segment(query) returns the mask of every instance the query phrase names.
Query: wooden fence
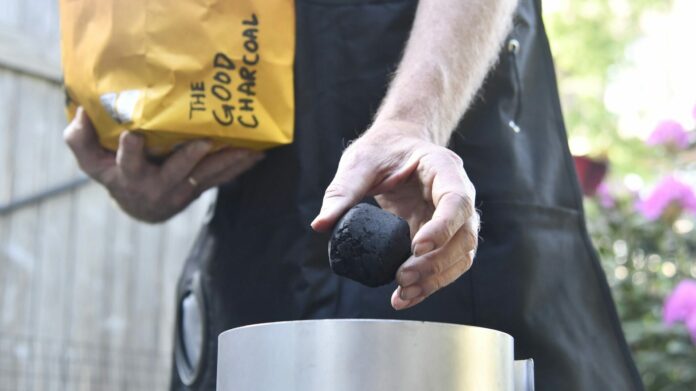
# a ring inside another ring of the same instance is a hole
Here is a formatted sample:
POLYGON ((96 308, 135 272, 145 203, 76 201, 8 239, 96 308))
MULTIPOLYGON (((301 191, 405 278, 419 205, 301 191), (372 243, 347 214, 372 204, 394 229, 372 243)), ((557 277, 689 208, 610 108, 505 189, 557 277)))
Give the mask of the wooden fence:
POLYGON ((62 88, 60 84, 58 8, 57 0, 0 0, 0 23, 0 391, 47 390, 160 390, 167 389, 175 305, 174 288, 183 261, 212 195, 208 195, 165 225, 155 226, 137 223, 119 211, 102 188, 83 177, 62 140, 62 130, 65 125, 62 88))

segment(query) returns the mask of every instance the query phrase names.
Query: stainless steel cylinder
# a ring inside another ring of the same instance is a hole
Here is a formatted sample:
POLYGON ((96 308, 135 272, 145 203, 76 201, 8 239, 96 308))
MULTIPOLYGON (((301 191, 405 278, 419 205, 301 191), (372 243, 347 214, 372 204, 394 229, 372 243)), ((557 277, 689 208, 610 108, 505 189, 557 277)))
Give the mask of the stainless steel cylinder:
POLYGON ((249 326, 226 331, 219 336, 217 382, 217 391, 422 391, 426 390, 447 391, 515 391, 515 372, 526 373, 515 369, 512 337, 501 332, 482 328, 458 325, 408 321, 370 320, 317 320, 273 323, 249 326))

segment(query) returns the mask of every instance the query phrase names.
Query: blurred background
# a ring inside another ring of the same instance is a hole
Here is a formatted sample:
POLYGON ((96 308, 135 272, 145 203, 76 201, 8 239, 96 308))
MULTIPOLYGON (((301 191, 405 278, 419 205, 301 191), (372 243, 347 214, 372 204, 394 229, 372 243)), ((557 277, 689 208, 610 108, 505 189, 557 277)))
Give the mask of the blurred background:
POLYGON ((185 257, 205 214, 208 196, 165 225, 154 226, 137 223, 119 211, 103 188, 86 180, 80 172, 62 139, 62 130, 66 124, 60 64, 58 2, 54 0, 0 0, 0 390, 116 390, 151 391, 167 389, 173 337, 176 281, 185 257))
MULTIPOLYGON (((120 212, 103 189, 83 177, 61 139, 65 122, 60 68, 58 6, 55 0, 0 0, 0 390, 163 390, 167 388, 174 317, 174 289, 183 261, 214 194, 208 194, 166 225, 154 226, 136 223, 120 212)), ((696 49, 695 0, 543 0, 545 17, 554 53, 571 148, 586 197, 588 223, 616 300, 626 334, 648 390, 696 390, 696 219, 696 49)))
POLYGON ((648 390, 696 390, 696 232, 694 228, 696 209, 696 54, 694 43, 696 36, 696 0, 545 0, 545 18, 554 54, 571 149, 585 193, 588 225, 612 288, 626 336, 648 390))
POLYGON ((696 54, 694 49, 696 0, 544 0, 545 20, 554 54, 571 149, 585 195, 588 227, 598 249, 617 304, 627 338, 648 390, 696 390, 696 233, 694 229, 696 206, 696 54))

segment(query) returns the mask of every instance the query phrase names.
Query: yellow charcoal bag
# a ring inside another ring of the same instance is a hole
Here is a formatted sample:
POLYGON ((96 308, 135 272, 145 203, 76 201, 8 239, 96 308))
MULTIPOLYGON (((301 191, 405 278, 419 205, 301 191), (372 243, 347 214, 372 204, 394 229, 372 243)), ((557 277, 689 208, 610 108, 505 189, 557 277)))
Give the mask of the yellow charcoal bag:
POLYGON ((117 148, 120 133, 126 130, 136 130, 145 135, 149 153, 162 156, 182 143, 194 139, 210 139, 217 147, 230 146, 263 149, 292 142, 294 122, 293 68, 295 49, 295 19, 294 0, 60 0, 62 56, 69 117, 73 117, 77 106, 82 106, 93 121, 102 145, 112 150, 117 148))

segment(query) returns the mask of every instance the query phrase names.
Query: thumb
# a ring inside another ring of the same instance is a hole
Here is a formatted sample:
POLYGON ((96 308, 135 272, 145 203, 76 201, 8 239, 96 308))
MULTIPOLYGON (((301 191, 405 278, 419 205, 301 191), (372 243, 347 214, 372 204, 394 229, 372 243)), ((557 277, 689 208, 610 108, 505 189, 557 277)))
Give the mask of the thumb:
POLYGON ((359 158, 349 150, 343 156, 339 164, 335 177, 327 188, 324 196, 320 213, 311 224, 312 228, 316 231, 323 232, 330 230, 341 216, 349 209, 360 201, 364 197, 374 184, 379 171, 374 163, 375 158, 359 158))

